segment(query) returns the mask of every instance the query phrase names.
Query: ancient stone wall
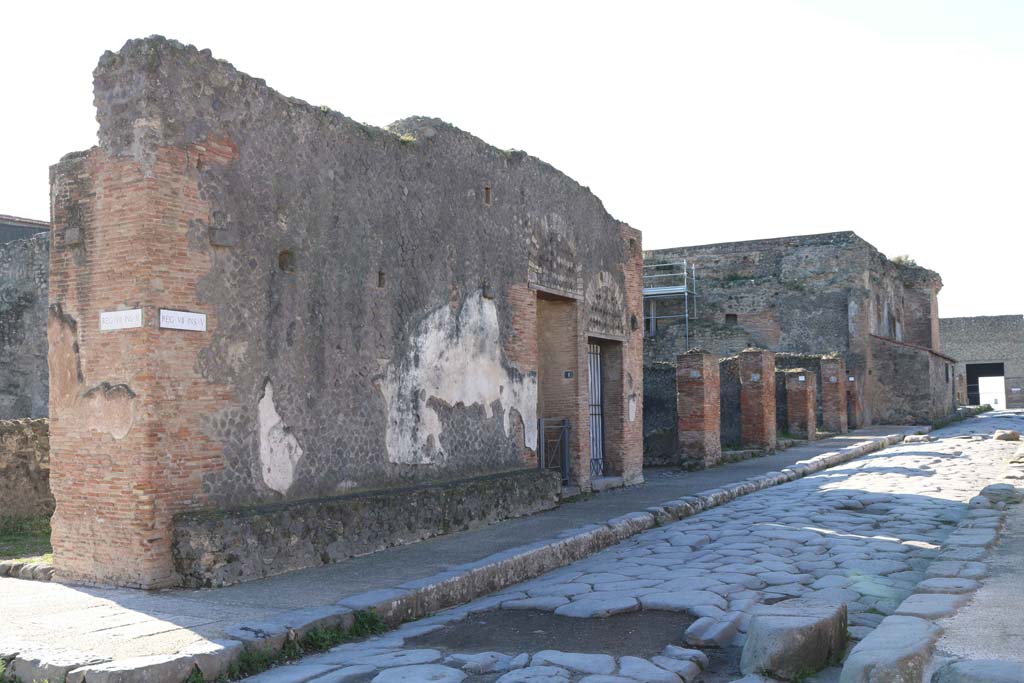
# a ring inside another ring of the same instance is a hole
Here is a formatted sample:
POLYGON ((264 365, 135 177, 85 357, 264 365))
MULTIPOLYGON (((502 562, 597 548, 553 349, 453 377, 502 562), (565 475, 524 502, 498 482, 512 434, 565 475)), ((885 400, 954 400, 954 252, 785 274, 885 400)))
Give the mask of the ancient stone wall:
POLYGON ((596 196, 544 163, 521 152, 501 151, 437 119, 410 118, 384 129, 363 125, 327 109, 282 96, 206 52, 154 36, 104 55, 94 75, 100 146, 66 158, 53 168, 54 246, 51 262, 50 359, 52 378, 54 490, 57 498, 54 539, 60 577, 147 586, 174 584, 179 578, 171 560, 172 517, 180 514, 442 482, 521 469, 533 462, 539 404, 556 405, 559 396, 541 396, 538 358, 549 344, 577 349, 559 356, 569 367, 549 368, 570 381, 574 484, 589 488, 586 347, 595 338, 619 361, 618 377, 608 386, 609 427, 620 443, 608 460, 628 483, 642 480, 641 244, 639 232, 609 216, 596 196), (575 328, 540 332, 539 295, 566 302, 575 328), (205 330, 169 329, 158 324, 163 308, 205 315, 205 330), (141 327, 101 330, 101 312, 141 309, 141 327), (72 494, 83 483, 96 492, 88 498, 72 494), (124 466, 111 474, 111 458, 124 466))
POLYGON ((48 294, 49 234, 44 232, 33 237, 0 243, 0 419, 12 419, 28 417, 44 417, 48 415, 48 378, 46 328, 48 294))
POLYGON ((928 424, 948 418, 955 410, 954 360, 928 349, 872 335, 871 355, 873 369, 868 387, 869 400, 875 411, 876 424, 928 424))
POLYGON ((0 520, 48 516, 53 512, 54 500, 49 487, 50 462, 49 455, 48 421, 44 418, 36 419, 0 420, 0 520))
POLYGON ((217 512, 183 513, 176 518, 174 563, 183 585, 194 587, 221 586, 343 560, 446 533, 476 528, 498 520, 539 512, 557 506, 561 486, 557 473, 533 469, 454 481, 437 486, 414 486, 395 491, 378 491, 217 512), (253 539, 260 539, 254 549, 253 539), (283 528, 293 533, 280 533, 283 528))
POLYGON ((739 362, 739 356, 731 356, 720 360, 719 374, 720 378, 720 413, 721 439, 723 448, 736 449, 740 448, 742 440, 741 396, 739 362))
POLYGON ((678 460, 678 450, 676 386, 676 365, 667 363, 657 363, 644 367, 644 466, 659 466, 676 464, 678 460))
MULTIPOLYGON (((941 319, 941 333, 944 352, 957 359, 957 374, 966 377, 966 365, 976 363, 1004 363, 1007 408, 1024 408, 1024 315, 1006 315, 951 318, 941 319)), ((965 383, 963 403, 967 403, 965 383)))

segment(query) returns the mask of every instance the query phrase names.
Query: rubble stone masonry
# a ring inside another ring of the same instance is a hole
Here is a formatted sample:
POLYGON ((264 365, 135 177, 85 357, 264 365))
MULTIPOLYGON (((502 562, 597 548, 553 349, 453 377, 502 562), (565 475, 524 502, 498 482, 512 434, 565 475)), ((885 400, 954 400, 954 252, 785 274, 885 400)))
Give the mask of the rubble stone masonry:
POLYGON ((0 420, 48 416, 48 377, 46 339, 46 325, 48 296, 49 234, 45 232, 36 236, 0 243, 0 420))
POLYGON ((36 419, 0 420, 0 522, 6 519, 18 519, 47 516, 53 512, 54 500, 49 488, 49 449, 47 420, 43 418, 36 419))

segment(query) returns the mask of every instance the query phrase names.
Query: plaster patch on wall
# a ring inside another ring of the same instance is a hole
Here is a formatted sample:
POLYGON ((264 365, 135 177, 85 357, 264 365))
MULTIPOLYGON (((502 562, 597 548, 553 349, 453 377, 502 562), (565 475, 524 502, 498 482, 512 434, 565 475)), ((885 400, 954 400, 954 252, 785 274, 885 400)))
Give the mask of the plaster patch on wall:
POLYGON ((260 446, 259 451, 262 479, 267 486, 278 493, 285 494, 292 485, 296 466, 303 454, 303 450, 277 411, 273 399, 273 387, 268 381, 258 404, 259 436, 260 446))
POLYGON ((449 455, 441 449, 442 424, 438 415, 430 405, 432 398, 450 405, 482 406, 487 418, 491 418, 495 401, 501 406, 505 434, 510 435, 512 409, 522 416, 526 448, 537 449, 537 380, 535 375, 524 376, 508 369, 503 357, 497 309, 493 300, 484 298, 478 290, 468 297, 457 313, 446 305, 435 310, 418 326, 406 357, 388 365, 381 386, 387 409, 386 445, 390 462, 401 464, 427 464, 446 461, 449 455))
POLYGON ((630 395, 628 401, 628 418, 630 422, 634 422, 636 418, 637 408, 637 397, 634 395, 630 395))
POLYGON ((137 396, 132 389, 124 384, 111 384, 106 381, 84 392, 82 399, 90 402, 90 411, 89 428, 94 431, 109 433, 116 440, 123 439, 130 431, 134 423, 134 400, 137 396))

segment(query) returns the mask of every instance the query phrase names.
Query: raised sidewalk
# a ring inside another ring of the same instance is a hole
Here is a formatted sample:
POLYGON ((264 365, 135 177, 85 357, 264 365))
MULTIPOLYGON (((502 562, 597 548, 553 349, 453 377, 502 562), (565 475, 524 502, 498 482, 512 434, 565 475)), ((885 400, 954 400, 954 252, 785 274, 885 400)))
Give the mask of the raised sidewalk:
POLYGON ((316 623, 335 623, 356 608, 373 607, 390 622, 418 617, 481 596, 584 557, 658 523, 671 522, 760 489, 789 481, 901 441, 904 435, 929 429, 915 426, 875 426, 838 437, 798 445, 783 452, 697 472, 656 469, 645 471, 645 485, 604 492, 544 513, 395 548, 340 563, 224 588, 146 592, 126 589, 90 588, 0 577, 0 659, 12 659, 33 678, 79 682, 83 675, 75 670, 97 662, 113 662, 157 682, 182 680, 197 662, 209 677, 244 645, 279 646, 290 628, 300 630, 316 623))

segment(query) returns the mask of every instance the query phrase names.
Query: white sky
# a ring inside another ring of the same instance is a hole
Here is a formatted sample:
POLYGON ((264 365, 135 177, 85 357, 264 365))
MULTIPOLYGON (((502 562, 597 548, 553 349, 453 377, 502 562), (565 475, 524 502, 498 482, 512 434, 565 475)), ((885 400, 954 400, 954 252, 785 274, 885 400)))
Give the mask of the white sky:
POLYGON ((499 147, 522 149, 547 161, 596 191, 613 215, 644 231, 645 249, 851 229, 891 256, 905 254, 940 273, 946 283, 939 304, 942 316, 1024 313, 1020 287, 1024 238, 1024 1, 919 0, 632 2, 527 1, 306 3, 302 2, 133 2, 7 3, 0 47, 0 125, 4 138, 0 178, 0 212, 43 219, 48 216, 48 167, 65 153, 91 147, 97 139, 90 73, 104 49, 118 49, 127 39, 157 33, 205 48, 280 91, 380 126, 412 114, 439 116, 499 147))

